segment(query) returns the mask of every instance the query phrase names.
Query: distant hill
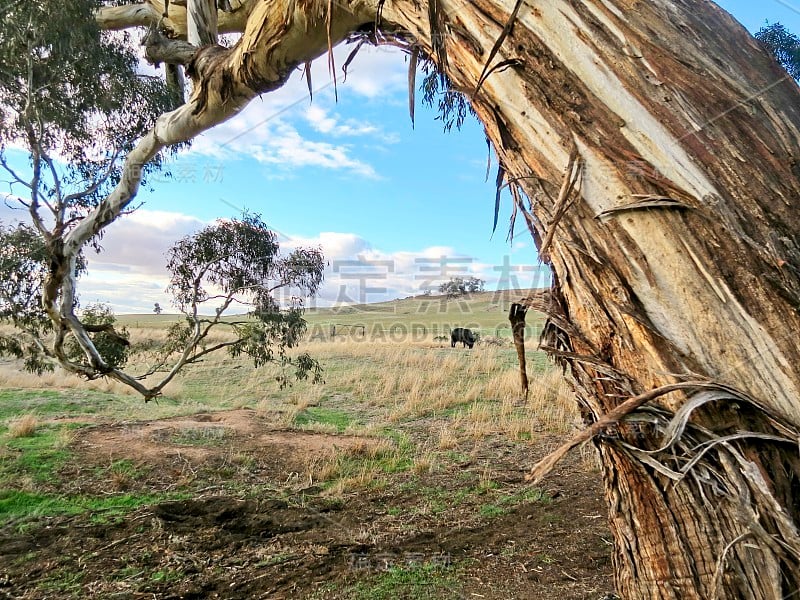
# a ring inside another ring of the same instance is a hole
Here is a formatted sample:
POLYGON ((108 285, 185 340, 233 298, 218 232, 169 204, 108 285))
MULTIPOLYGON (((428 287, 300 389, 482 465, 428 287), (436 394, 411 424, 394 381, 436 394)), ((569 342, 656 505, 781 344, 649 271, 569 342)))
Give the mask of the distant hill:
MULTIPOLYGON (((373 335, 415 333, 422 335, 448 335, 453 327, 466 327, 472 329, 484 336, 510 337, 510 326, 507 315, 510 305, 528 294, 529 290, 504 290, 497 292, 483 292, 450 299, 443 295, 420 295, 385 302, 328 308, 318 308, 307 310, 305 317, 312 332, 330 330, 338 326, 343 332, 354 326, 364 327, 365 332, 373 335)), ((534 314, 529 317, 529 335, 537 333, 541 327, 542 315, 534 314)))
MULTIPOLYGON (((457 327, 467 327, 485 336, 511 337, 508 315, 510 305, 529 294, 531 290, 503 290, 474 293, 458 298, 449 299, 443 295, 419 295, 385 302, 321 308, 309 308, 305 314, 311 336, 327 336, 333 333, 338 326, 339 335, 362 329, 372 337, 379 336, 428 335, 448 335, 451 329, 457 327)), ((181 315, 171 314, 130 314, 117 317, 121 324, 130 327, 155 328, 167 327, 179 319, 181 315)), ((543 319, 537 312, 528 316, 528 337, 538 335, 543 319)))

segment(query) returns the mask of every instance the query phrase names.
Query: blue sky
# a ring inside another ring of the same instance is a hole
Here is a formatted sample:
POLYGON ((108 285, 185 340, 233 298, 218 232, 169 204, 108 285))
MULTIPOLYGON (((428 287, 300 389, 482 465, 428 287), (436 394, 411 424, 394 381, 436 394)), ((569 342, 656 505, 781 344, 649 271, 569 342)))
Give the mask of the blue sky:
MULTIPOLYGON (((497 231, 492 235, 496 159, 486 181, 487 148, 481 125, 470 119, 461 130, 444 133, 434 111, 417 103, 416 126, 413 130, 408 116, 405 57, 394 49, 364 49, 354 62, 346 82, 339 81, 339 101, 335 102, 324 60, 314 64, 314 102, 309 102, 305 83, 297 73, 283 89, 255 100, 244 113, 202 136, 172 164, 173 179, 152 181, 153 191, 142 189, 137 200, 144 203, 139 211, 114 225, 104 241, 105 253, 90 257, 89 274, 80 284, 82 302, 107 301, 119 312, 150 312, 155 301, 168 308, 163 254, 172 242, 216 218, 235 217, 244 209, 258 213, 281 234, 285 246, 322 245, 331 263, 318 305, 352 301, 376 301, 415 294, 455 275, 475 275, 487 280, 487 287, 535 287, 547 283, 547 272, 539 266, 530 237, 521 229, 511 245, 506 239, 510 202, 506 196, 497 231)), ((768 22, 779 22, 800 33, 800 3, 777 0, 721 0, 717 2, 753 32, 768 22)), ((338 48, 336 54, 340 65, 350 48, 338 48)))

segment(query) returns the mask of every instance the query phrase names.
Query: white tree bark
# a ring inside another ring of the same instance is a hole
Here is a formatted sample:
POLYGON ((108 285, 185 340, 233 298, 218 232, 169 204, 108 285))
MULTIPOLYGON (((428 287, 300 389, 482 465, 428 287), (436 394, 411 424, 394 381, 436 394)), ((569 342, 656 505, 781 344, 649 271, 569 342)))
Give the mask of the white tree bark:
MULTIPOLYGON (((144 27, 155 27, 160 25, 178 37, 185 40, 188 36, 187 13, 187 7, 170 2, 168 17, 164 17, 165 8, 163 0, 154 0, 137 4, 127 4, 119 6, 111 6, 101 7, 97 13, 97 22, 103 30, 122 30, 137 26, 144 27)), ((218 12, 218 33, 240 33, 244 31, 249 15, 253 8, 257 4, 257 0, 246 0, 242 2, 234 2, 234 10, 230 12, 218 12)))
POLYGON ((187 9, 187 39, 189 43, 199 47, 207 45, 213 45, 217 44, 218 38, 218 32, 216 0, 188 0, 187 9))

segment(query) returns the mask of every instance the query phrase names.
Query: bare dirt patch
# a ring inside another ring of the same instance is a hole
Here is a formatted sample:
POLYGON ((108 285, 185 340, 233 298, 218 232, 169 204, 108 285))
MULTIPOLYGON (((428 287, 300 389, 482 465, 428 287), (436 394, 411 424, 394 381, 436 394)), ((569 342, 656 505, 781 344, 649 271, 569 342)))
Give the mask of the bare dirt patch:
POLYGON ((525 469, 555 440, 546 438, 534 445, 519 445, 499 439, 483 440, 459 451, 430 471, 402 470, 377 479, 359 490, 330 496, 319 482, 308 479, 309 465, 336 452, 367 448, 380 439, 281 429, 258 411, 240 410, 161 420, 97 425, 78 430, 71 446, 75 456, 54 486, 62 492, 104 494, 140 492, 182 493, 181 497, 151 503, 99 524, 91 514, 50 518, 22 530, 8 526, 0 531, 0 598, 382 598, 599 599, 612 590, 609 537, 596 473, 589 473, 576 455, 572 457, 538 489, 531 488, 524 481, 525 469), (419 587, 396 573, 430 576, 432 582, 419 587), (394 587, 384 595, 382 582, 394 587))

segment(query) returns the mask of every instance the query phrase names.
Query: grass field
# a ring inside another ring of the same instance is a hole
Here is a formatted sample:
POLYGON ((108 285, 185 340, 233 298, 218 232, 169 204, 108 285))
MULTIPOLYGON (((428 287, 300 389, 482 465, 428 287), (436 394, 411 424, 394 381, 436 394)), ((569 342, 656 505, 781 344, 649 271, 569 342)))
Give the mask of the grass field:
MULTIPOLYGON (((520 399, 515 351, 504 322, 509 300, 483 293, 463 302, 416 298, 366 307, 310 311, 308 340, 301 348, 322 362, 325 384, 298 383, 281 391, 269 366, 255 371, 249 363, 222 354, 188 369, 157 401, 148 404, 118 384, 105 381, 86 382, 57 373, 36 377, 19 372, 15 363, 0 364, 0 525, 0 573, 16 595, 27 597, 101 597, 128 593, 160 596, 175 588, 189 593, 201 581, 204 595, 224 589, 226 598, 273 597, 262 585, 265 576, 284 582, 277 597, 350 598, 451 598, 474 588, 482 597, 535 598, 521 579, 518 592, 492 595, 472 581, 477 572, 487 581, 523 558, 554 578, 541 593, 558 589, 561 598, 584 597, 564 592, 556 567, 573 569, 581 594, 604 584, 608 573, 576 566, 586 561, 564 550, 570 538, 552 527, 575 520, 563 511, 594 511, 595 498, 581 482, 594 471, 591 454, 576 458, 572 481, 579 499, 563 505, 552 499, 566 492, 530 487, 523 480, 524 466, 576 427, 577 417, 571 395, 560 374, 529 344, 529 370, 533 384, 528 400, 520 399), (506 548, 493 571, 474 561, 485 541, 468 541, 476 527, 505 532, 519 542, 506 548), (438 338, 454 326, 467 326, 496 341, 461 350, 438 338), (543 533, 519 529, 513 520, 523 514, 547 524, 550 553, 522 541, 543 533), (203 558, 219 540, 226 565, 237 555, 243 562, 219 570, 203 558), (459 544, 415 542, 421 534, 448 540, 456 530, 459 544), (57 530, 74 549, 67 551, 47 536, 57 530), (550 556, 557 545, 568 563, 550 556), (263 536, 270 527, 286 532, 263 536)), ((160 337, 173 315, 130 315, 122 319, 140 347, 160 337)), ((590 543, 598 557, 607 553, 601 526, 590 543)), ((532 336, 540 324, 530 317, 532 336)))

